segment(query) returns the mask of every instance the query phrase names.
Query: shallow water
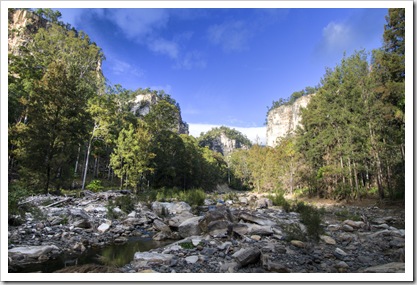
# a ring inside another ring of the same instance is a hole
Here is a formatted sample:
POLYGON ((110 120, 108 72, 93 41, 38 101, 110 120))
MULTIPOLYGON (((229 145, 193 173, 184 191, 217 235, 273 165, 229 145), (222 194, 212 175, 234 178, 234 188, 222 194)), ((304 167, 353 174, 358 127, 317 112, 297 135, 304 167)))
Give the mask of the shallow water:
POLYGON ((173 242, 171 241, 163 241, 161 242, 155 241, 150 237, 146 238, 140 237, 131 237, 125 244, 113 244, 98 248, 88 248, 85 252, 80 255, 73 255, 63 254, 54 259, 39 263, 30 264, 8 272, 15 273, 26 273, 35 272, 50 273, 68 266, 76 265, 91 264, 112 265, 118 267, 120 267, 131 262, 135 253, 140 252, 148 251, 152 249, 161 247, 173 242))

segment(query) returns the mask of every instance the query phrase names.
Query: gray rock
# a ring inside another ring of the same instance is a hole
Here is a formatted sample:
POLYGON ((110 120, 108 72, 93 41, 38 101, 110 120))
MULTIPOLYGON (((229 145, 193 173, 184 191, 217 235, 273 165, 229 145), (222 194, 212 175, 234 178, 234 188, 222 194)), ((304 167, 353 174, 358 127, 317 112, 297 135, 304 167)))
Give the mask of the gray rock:
POLYGON ((178 230, 179 235, 183 238, 185 238, 194 235, 199 235, 201 234, 201 230, 199 224, 199 223, 203 217, 204 216, 196 216, 198 217, 193 217, 186 220, 179 225, 178 230))
POLYGON ((164 232, 171 232, 170 228, 166 224, 161 221, 157 219, 156 218, 153 222, 153 225, 156 230, 164 232))
POLYGON ((151 252, 136 252, 134 255, 134 261, 137 262, 143 262, 138 264, 143 265, 147 265, 151 263, 153 264, 166 265, 170 265, 174 257, 174 255, 151 252))
POLYGON ((259 261, 261 253, 259 249, 255 247, 252 247, 248 248, 242 248, 238 251, 233 254, 232 257, 243 267, 247 265, 255 263, 259 261))
POLYGON ((185 258, 185 261, 189 264, 193 264, 197 262, 199 258, 198 256, 194 255, 190 256, 189 256, 185 258))
POLYGON ((255 208, 255 209, 259 209, 268 208, 273 206, 273 204, 271 200, 267 198, 261 198, 257 200, 256 199, 255 206, 254 204, 255 208))
POLYGON ((243 213, 240 214, 240 218, 246 221, 253 223, 255 223, 262 226, 272 226, 276 225, 276 223, 264 217, 257 216, 252 214, 243 212, 243 213))
POLYGON ((106 222, 101 224, 97 229, 97 231, 101 233, 105 233, 110 227, 111 226, 111 222, 112 221, 108 220, 106 222))
POLYGON ((36 259, 43 255, 47 254, 52 251, 55 250, 59 251, 58 247, 54 245, 46 245, 42 246, 32 246, 16 247, 8 250, 9 255, 19 254, 20 255, 27 256, 28 258, 32 258, 36 259))
POLYGON ((364 273, 404 273, 405 271, 405 263, 399 262, 395 262, 391 263, 380 265, 369 267, 363 270, 364 273))
POLYGON ((326 244, 335 245, 336 243, 336 241, 332 238, 328 236, 324 235, 320 235, 320 239, 324 241, 326 244))
POLYGON ((168 223, 170 227, 177 228, 178 228, 181 223, 188 219, 192 217, 194 217, 194 215, 189 212, 187 212, 185 211, 180 214, 173 217, 169 219, 168 223))

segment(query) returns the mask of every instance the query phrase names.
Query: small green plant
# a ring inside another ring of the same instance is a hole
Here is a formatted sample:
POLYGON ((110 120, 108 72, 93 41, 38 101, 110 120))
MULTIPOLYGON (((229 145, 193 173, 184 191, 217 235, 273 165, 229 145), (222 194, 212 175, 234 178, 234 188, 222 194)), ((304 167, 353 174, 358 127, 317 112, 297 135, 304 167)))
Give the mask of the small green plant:
POLYGON ((102 184, 100 180, 92 180, 86 187, 86 189, 90 190, 94 192, 96 192, 101 191, 104 187, 103 188, 102 184))
POLYGON ((61 216, 62 219, 61 224, 63 225, 67 225, 68 223, 68 217, 66 216, 61 216))
POLYGON ((286 235, 286 239, 287 241, 296 240, 305 241, 306 239, 306 235, 302 230, 299 224, 297 223, 293 223, 295 224, 290 224, 283 226, 283 229, 286 235))
POLYGON ((322 227, 321 226, 322 211, 313 206, 305 204, 302 202, 298 202, 295 206, 295 211, 300 213, 300 219, 306 227, 307 229, 307 234, 312 238, 317 240, 322 233, 324 232, 322 227))
POLYGON ((204 191, 201 189, 191 189, 193 190, 184 191, 180 192, 179 199, 186 202, 187 203, 192 206, 200 206, 204 205, 204 200, 206 199, 206 195, 204 191))
POLYGON ((275 195, 268 195, 268 199, 270 199, 275 206, 279 206, 283 207, 284 211, 289 212, 291 209, 291 205, 285 198, 283 193, 279 191, 277 191, 273 194, 275 195))
POLYGON ((184 243, 179 243, 180 246, 184 249, 193 249, 194 247, 193 243, 191 242, 182 242, 184 243))

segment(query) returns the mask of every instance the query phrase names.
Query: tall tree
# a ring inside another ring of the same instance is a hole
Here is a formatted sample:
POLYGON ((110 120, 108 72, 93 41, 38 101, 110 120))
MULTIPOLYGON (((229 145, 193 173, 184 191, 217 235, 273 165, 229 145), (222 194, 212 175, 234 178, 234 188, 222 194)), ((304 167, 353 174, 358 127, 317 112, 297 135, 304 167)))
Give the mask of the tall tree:
POLYGON ((151 137, 147 129, 145 124, 140 123, 136 128, 131 124, 128 129, 122 129, 119 135, 116 148, 115 148, 110 161, 115 173, 121 180, 121 186, 134 187, 135 192, 141 187, 147 172, 151 172, 154 170, 149 165, 151 159, 155 157, 155 154, 151 152, 151 137))

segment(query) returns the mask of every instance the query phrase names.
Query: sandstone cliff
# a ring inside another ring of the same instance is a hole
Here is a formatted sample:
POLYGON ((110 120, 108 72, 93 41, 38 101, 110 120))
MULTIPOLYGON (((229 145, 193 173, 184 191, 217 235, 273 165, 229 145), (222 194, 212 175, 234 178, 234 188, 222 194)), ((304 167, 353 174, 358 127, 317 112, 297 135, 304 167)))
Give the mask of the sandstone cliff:
POLYGON ((35 33, 41 28, 47 28, 49 22, 45 19, 27 10, 13 9, 8 9, 8 51, 15 55, 19 55, 19 47, 27 44, 32 38, 35 33))
POLYGON ((222 126, 223 127, 218 128, 214 128, 203 135, 199 139, 199 144, 204 147, 206 146, 213 150, 218 152, 225 156, 227 156, 231 153, 236 149, 249 149, 251 143, 249 139, 244 135, 237 130, 222 126))
POLYGON ((313 94, 303 96, 296 100, 293 104, 289 105, 283 105, 279 107, 272 110, 268 113, 267 122, 266 145, 274 148, 277 144, 277 139, 284 137, 289 134, 292 134, 300 123, 301 120, 300 109, 306 107, 311 98, 315 94, 313 94))
MULTIPOLYGON (((133 103, 132 106, 131 110, 137 117, 141 117, 147 115, 150 111, 153 105, 157 104, 159 100, 161 100, 156 94, 148 93, 146 94, 140 94, 136 96, 132 103, 133 103)), ((179 122, 177 132, 180 134, 189 134, 188 124, 182 120, 181 112, 179 109, 178 116, 179 116, 178 120, 179 122)))

